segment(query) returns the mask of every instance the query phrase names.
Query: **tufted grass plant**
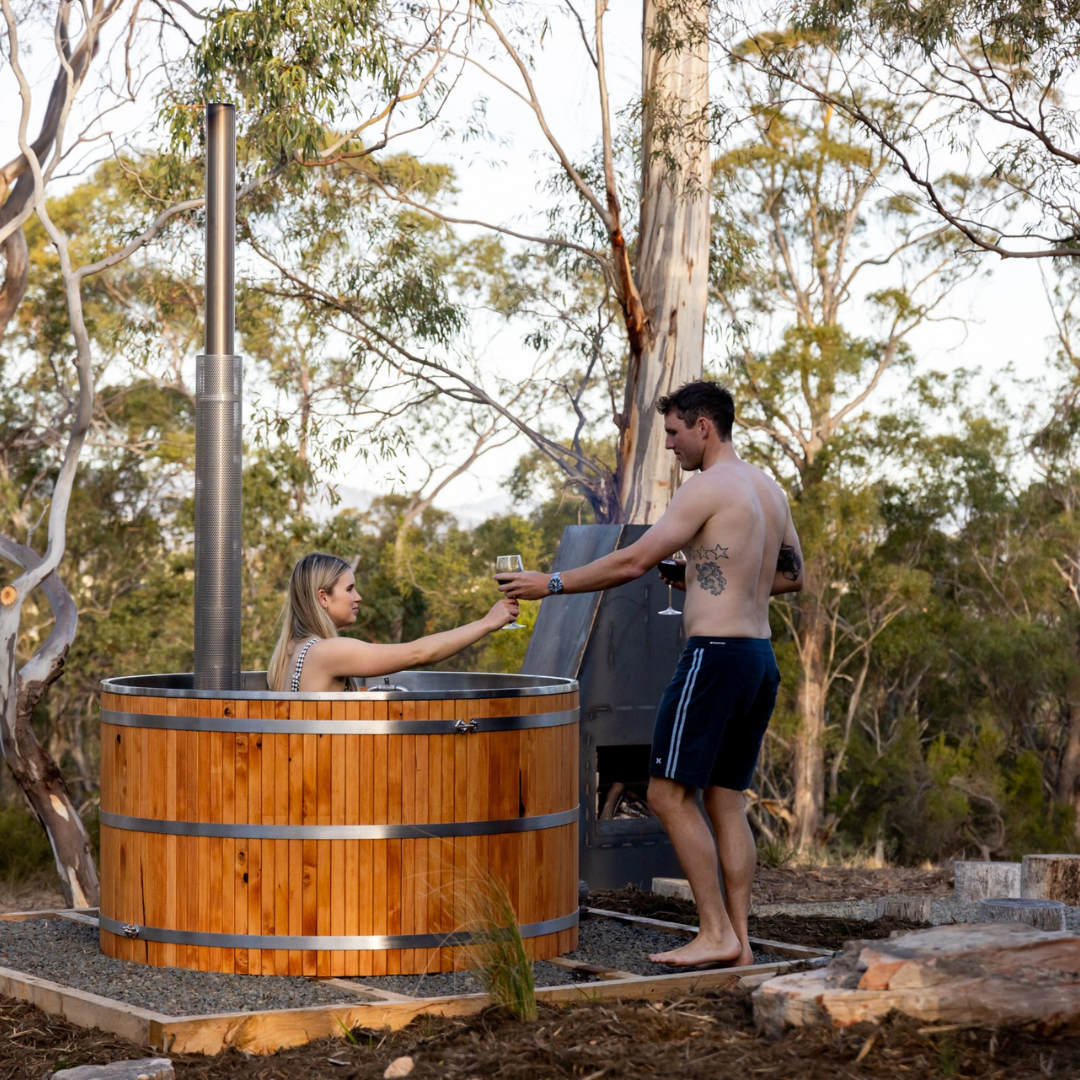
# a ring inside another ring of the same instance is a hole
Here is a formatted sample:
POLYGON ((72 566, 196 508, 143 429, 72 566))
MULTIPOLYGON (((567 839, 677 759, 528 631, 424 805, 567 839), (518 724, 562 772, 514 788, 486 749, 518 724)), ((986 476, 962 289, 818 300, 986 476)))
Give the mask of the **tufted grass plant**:
POLYGON ((532 963, 526 952, 510 897, 503 881, 494 873, 486 872, 474 879, 471 926, 474 942, 470 947, 473 970, 494 1004, 504 1009, 519 1020, 532 1022, 537 1019, 537 1006, 532 963))

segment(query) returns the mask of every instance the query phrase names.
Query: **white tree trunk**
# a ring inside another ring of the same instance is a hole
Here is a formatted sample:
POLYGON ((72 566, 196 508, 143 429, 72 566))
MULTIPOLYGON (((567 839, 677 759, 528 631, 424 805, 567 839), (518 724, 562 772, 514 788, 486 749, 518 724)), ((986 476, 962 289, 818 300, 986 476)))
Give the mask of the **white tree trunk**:
MULTIPOLYGON (((0 674, 0 749, 32 812, 46 832, 53 851, 65 903, 71 907, 95 907, 99 901, 99 884, 87 832, 77 812, 61 772, 35 736, 31 722, 35 707, 48 687, 61 675, 77 626, 77 608, 55 572, 48 574, 39 585, 52 610, 55 622, 47 639, 20 671, 15 660, 23 598, 33 590, 23 593, 14 585, 7 586, 0 594, 0 655, 4 656, 0 674)), ((0 535, 0 557, 21 566, 25 572, 17 581, 32 580, 44 561, 31 550, 0 535)))
POLYGON ((681 5, 665 0, 644 0, 642 95, 643 99, 642 192, 635 276, 643 326, 629 325, 630 352, 619 447, 618 486, 623 521, 650 525, 663 514, 680 479, 679 467, 664 446, 663 420, 655 411, 656 399, 701 376, 708 283, 710 224, 709 92, 708 87, 707 4, 700 0, 681 5), (671 31, 661 38, 656 29, 670 19, 671 31))

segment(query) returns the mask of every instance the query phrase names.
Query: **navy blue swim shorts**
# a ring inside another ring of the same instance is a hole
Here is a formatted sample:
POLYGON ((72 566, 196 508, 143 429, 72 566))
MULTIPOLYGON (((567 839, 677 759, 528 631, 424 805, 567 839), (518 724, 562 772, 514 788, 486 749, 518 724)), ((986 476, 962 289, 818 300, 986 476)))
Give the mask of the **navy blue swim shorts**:
POLYGON ((750 785, 766 730, 775 705, 780 677, 770 639, 716 638, 696 636, 689 638, 673 677, 659 704, 650 761, 650 775, 668 778, 698 789, 713 785, 741 791, 750 785))

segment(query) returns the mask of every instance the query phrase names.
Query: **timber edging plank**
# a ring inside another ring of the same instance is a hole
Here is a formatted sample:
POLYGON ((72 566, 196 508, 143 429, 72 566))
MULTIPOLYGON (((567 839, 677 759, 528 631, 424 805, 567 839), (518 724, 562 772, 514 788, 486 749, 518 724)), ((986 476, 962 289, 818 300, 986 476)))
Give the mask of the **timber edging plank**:
MULTIPOLYGON (((687 924, 655 919, 648 917, 609 911, 603 909, 587 908, 589 915, 604 918, 609 918, 664 932, 692 936, 698 933, 698 928, 687 924)), ((765 951, 795 959, 810 959, 833 956, 835 951, 786 943, 749 936, 749 942, 765 951)), ((642 976, 646 978, 657 978, 663 976, 642 976)))
MULTIPOLYGON (((384 999, 288 1009, 172 1017, 10 969, 0 968, 0 994, 30 1003, 47 1014, 59 1016, 80 1027, 96 1027, 161 1052, 215 1054, 232 1047, 262 1054, 328 1036, 340 1037, 355 1027, 398 1030, 420 1015, 467 1016, 490 1006, 492 1000, 484 993, 414 999, 364 986, 363 981, 340 980, 340 988, 384 999)), ((618 999, 650 999, 727 986, 788 970, 797 961, 821 964, 832 952, 762 940, 750 939, 778 955, 789 955, 794 959, 742 967, 638 976, 614 971, 602 981, 537 988, 537 1001, 568 1003, 618 999)), ((615 918, 656 930, 664 926, 691 934, 696 928, 590 908, 593 916, 615 918)), ((52 911, 0 914, 0 919, 58 918, 62 912, 52 911)), ((323 984, 338 985, 338 979, 319 979, 323 984)))
POLYGON ((169 1019, 165 1015, 65 986, 34 976, 7 968, 0 968, 0 995, 29 1003, 47 1014, 60 1017, 79 1027, 91 1028, 96 1027, 143 1045, 151 1045, 151 1034, 154 1024, 169 1019))

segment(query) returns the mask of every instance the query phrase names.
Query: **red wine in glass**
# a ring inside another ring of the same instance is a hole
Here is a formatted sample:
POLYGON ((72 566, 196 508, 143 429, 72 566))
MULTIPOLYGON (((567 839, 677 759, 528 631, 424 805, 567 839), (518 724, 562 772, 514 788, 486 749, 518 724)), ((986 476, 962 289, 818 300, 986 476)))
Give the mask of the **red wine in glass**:
POLYGON ((678 560, 677 556, 683 553, 678 551, 675 557, 662 560, 657 567, 668 586, 668 606, 657 614, 670 616, 683 614, 673 607, 673 601, 672 586, 673 582, 682 582, 685 578, 685 563, 678 560))
POLYGON ((665 579, 675 582, 683 582, 685 579, 686 563, 673 559, 664 559, 659 563, 658 568, 665 579))

